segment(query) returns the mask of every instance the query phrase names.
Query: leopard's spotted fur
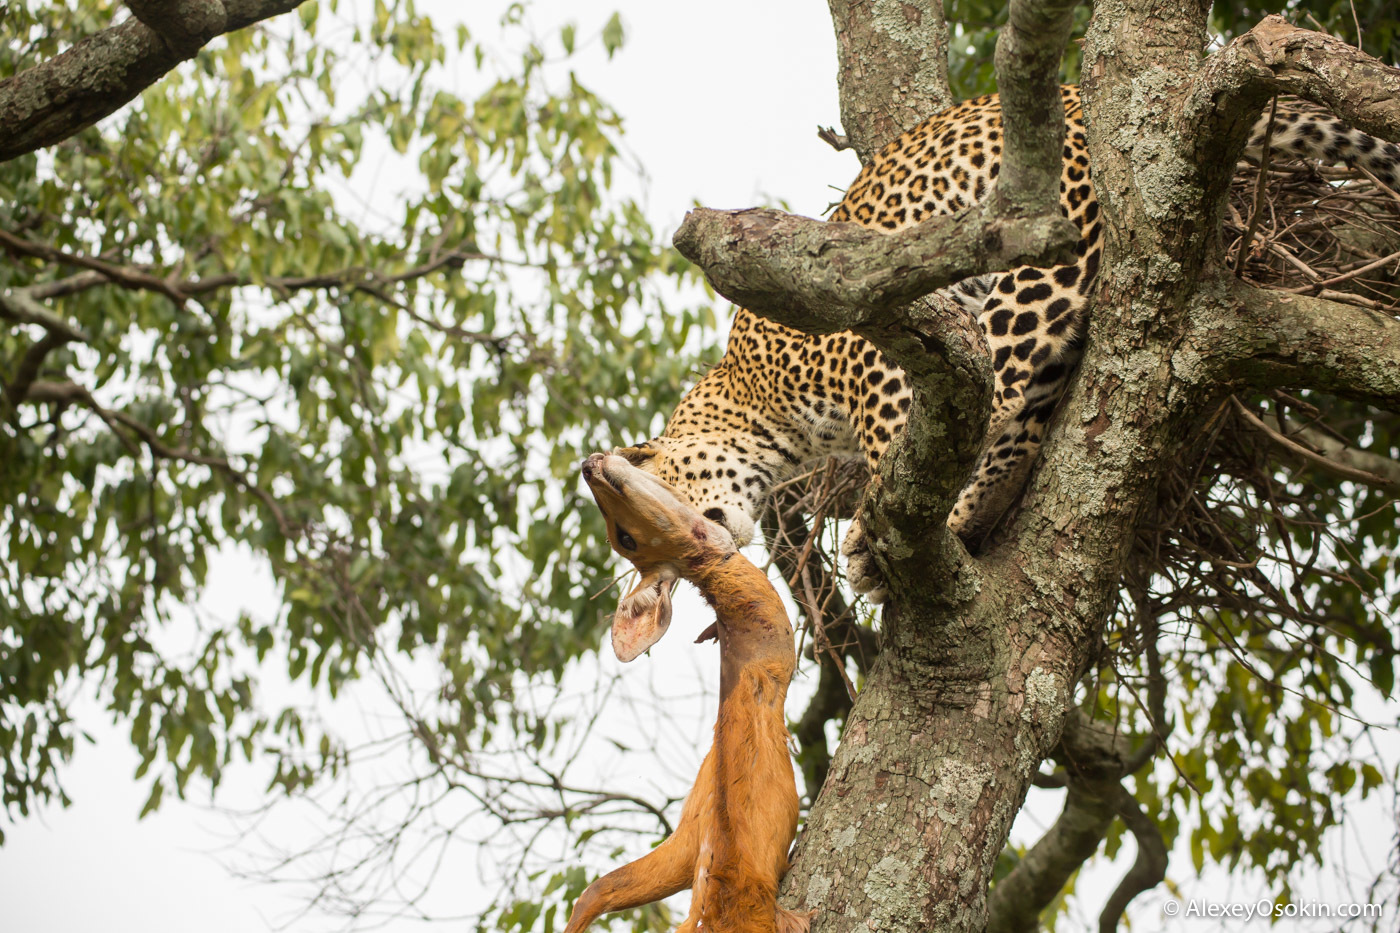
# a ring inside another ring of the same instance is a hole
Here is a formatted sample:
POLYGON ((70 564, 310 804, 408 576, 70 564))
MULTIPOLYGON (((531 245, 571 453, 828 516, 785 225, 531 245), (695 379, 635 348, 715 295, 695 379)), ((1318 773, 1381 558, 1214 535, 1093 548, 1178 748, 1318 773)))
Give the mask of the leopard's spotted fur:
MULTIPOLYGON (((633 460, 685 491, 708 516, 726 525, 741 545, 753 538, 754 519, 773 485, 799 465, 823 454, 864 453, 872 469, 904 425, 912 394, 899 368, 890 364, 873 345, 849 332, 819 338, 807 336, 738 309, 724 358, 682 399, 663 435, 628 451, 633 460)), ((995 396, 982 457, 950 516, 949 525, 975 548, 1016 496, 1040 446, 1047 423, 1077 358, 1084 328, 1086 295, 1100 262, 1102 224, 1092 186, 1078 88, 1062 87, 1067 127, 1061 185, 1063 213, 1082 230, 1076 263, 1052 268, 1023 267, 957 284, 946 292, 978 315, 993 356, 995 396)), ((884 147, 856 179, 830 218, 893 231, 931 216, 956 211, 983 197, 998 175, 1002 142, 999 99, 994 95, 970 100, 934 116, 884 147)), ((1400 149, 1315 112, 1280 107, 1270 142, 1275 153, 1362 164, 1393 188, 1400 179, 1400 149)), ((883 595, 857 525, 845 544, 853 586, 879 600, 883 595)), ((1259 147, 1268 118, 1261 118, 1250 146, 1259 147)))

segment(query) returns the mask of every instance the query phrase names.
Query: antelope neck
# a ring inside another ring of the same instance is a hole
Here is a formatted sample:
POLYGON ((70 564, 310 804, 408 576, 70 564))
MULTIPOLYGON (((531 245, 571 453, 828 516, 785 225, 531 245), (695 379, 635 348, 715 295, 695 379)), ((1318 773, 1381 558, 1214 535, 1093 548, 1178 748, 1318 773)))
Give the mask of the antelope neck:
POLYGON ((795 666, 792 632, 787 612, 771 583, 760 569, 736 552, 731 552, 723 557, 703 563, 691 578, 715 610, 721 654, 721 677, 720 698, 722 704, 746 666, 763 665, 784 678, 783 687, 795 666))

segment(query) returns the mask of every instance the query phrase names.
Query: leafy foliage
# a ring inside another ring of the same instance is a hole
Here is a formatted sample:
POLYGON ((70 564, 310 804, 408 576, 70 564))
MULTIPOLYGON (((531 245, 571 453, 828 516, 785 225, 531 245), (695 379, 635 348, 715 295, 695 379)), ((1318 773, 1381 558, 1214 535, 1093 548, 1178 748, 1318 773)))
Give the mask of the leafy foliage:
MULTIPOLYGON (((197 775, 216 783, 232 761, 272 753, 280 762, 274 784, 290 793, 341 765, 344 752, 294 709, 266 709, 258 690, 257 663, 278 661, 293 679, 335 694, 381 651, 429 650, 441 659, 453 718, 440 729, 464 744, 491 731, 509 705, 513 676, 552 676, 597 641, 601 611, 588 597, 606 581, 606 544, 593 510, 575 507, 572 468, 587 451, 646 434, 675 401, 712 324, 709 309, 670 310, 687 267, 661 246, 637 204, 612 188, 632 176, 618 149, 622 120, 564 68, 577 27, 546 43, 530 36, 519 4, 506 13, 501 39, 488 45, 463 27, 449 40, 407 0, 353 6, 327 0, 212 44, 118 115, 47 152, 0 164, 0 231, 8 257, 0 267, 0 380, 0 723, 5 805, 10 816, 62 794, 61 769, 79 732, 68 711, 73 698, 93 689, 130 729, 155 805, 197 775), (192 610, 218 553, 247 549, 272 567, 281 604, 275 619, 222 619, 192 610), (386 185, 395 189, 392 210, 371 197, 386 185)), ((23 40, 0 47, 0 80, 111 24, 120 3, 9 3, 6 27, 23 40)), ((610 54, 624 41, 617 18, 600 27, 610 54)))

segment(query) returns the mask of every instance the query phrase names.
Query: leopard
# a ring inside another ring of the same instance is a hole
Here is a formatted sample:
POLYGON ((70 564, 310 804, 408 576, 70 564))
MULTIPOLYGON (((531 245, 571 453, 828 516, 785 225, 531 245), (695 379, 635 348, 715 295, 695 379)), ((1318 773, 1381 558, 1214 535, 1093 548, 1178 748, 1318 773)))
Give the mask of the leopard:
MULTIPOLYGON (((810 337, 740 308, 734 314, 725 354, 684 396, 659 436, 617 452, 684 492, 707 518, 725 527, 741 547, 754 540, 756 520, 774 487, 820 457, 864 457, 872 473, 905 426, 913 398, 903 371, 870 342, 851 332, 810 337)), ((1085 123, 1078 86, 1061 86, 1065 123, 1059 209, 1080 231, 1073 262, 1046 268, 1027 265, 965 280, 934 294, 958 304, 978 320, 992 358, 993 405, 979 457, 946 522, 975 554, 1021 491, 1084 346, 1090 290, 1103 257, 1104 221, 1092 184, 1085 123)), ((998 178, 1003 144, 1000 98, 993 93, 959 103, 925 120, 883 147, 866 163, 828 218, 889 232, 964 209, 984 198, 998 178)), ((1400 188, 1400 147, 1369 136, 1300 101, 1281 101, 1273 116, 1264 113, 1252 128, 1245 156, 1258 158, 1267 137, 1271 153, 1363 167, 1392 189, 1400 188)), ((853 520, 841 548, 852 588, 876 605, 887 596, 859 518, 853 520)))

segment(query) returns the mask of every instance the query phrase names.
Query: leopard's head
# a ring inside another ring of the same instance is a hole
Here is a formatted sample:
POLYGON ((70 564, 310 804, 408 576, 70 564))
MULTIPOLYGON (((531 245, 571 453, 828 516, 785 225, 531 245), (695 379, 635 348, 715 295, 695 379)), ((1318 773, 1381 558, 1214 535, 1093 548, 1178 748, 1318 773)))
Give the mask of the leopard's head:
POLYGON ((703 516, 728 530, 738 547, 751 543, 755 533, 755 518, 773 481, 772 472, 744 456, 742 444, 736 448, 731 439, 699 435, 688 435, 684 437, 659 437, 635 446, 613 451, 633 465, 663 480, 682 492, 703 516))

